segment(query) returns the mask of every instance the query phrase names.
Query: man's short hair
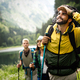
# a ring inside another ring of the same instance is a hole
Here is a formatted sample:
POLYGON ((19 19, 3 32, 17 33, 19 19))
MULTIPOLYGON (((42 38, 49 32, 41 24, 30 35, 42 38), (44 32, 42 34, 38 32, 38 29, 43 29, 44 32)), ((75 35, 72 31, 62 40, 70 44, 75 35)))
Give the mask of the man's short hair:
POLYGON ((29 40, 26 38, 25 37, 22 41, 23 44, 24 41, 28 41, 29 44, 29 40))
POLYGON ((66 6, 70 9, 74 11, 74 12, 78 12, 77 8, 67 5, 64 6, 66 6))

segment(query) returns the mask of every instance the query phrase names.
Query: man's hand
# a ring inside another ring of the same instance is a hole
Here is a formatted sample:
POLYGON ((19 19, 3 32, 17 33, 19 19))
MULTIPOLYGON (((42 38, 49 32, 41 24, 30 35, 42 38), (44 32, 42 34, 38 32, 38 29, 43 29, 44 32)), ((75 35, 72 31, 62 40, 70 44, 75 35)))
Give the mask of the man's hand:
POLYGON ((17 68, 20 68, 21 66, 21 64, 17 64, 17 68))
POLYGON ((67 12, 68 15, 70 15, 73 10, 69 9, 67 6, 63 5, 62 5, 56 9, 59 11, 62 10, 67 12))
POLYGON ((46 45, 47 44, 49 39, 51 38, 47 36, 44 36, 42 40, 42 44, 46 45))

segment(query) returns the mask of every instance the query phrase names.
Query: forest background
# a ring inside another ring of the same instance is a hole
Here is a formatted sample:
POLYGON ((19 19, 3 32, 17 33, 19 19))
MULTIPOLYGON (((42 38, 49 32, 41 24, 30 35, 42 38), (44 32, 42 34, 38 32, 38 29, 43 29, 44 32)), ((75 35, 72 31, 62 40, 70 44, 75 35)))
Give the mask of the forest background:
MULTIPOLYGON (((8 21, 2 18, 2 14, 1 11, 4 11, 4 6, 8 12, 7 6, 8 8, 8 3, 6 1, 8 0, 5 0, 5 2, 0 3, 1 4, 0 7, 0 11, 1 9, 0 14, 0 47, 4 47, 15 46, 20 46, 21 44, 22 39, 27 37, 29 40, 31 45, 32 43, 32 45, 37 43, 35 42, 38 36, 40 35, 44 35, 44 33, 46 29, 49 24, 52 24, 53 19, 55 16, 54 14, 53 17, 48 19, 45 24, 43 21, 41 28, 40 28, 36 26, 36 31, 34 32, 30 32, 32 31, 25 30, 21 28, 16 24, 15 26, 15 24, 8 21)), ((67 4, 72 6, 78 9, 80 13, 80 7, 79 3, 80 5, 80 0, 65 0, 67 1, 63 0, 59 1, 61 0, 55 0, 55 3, 53 7, 54 7, 54 13, 56 11, 57 7, 58 7, 63 4, 67 4)))
MULTIPOLYGON (((8 6, 8 0, 3 0, 2 1, 6 1, 4 2, 2 2, 0 1, 0 48, 3 47, 1 48, 6 47, 17 46, 21 46, 21 43, 22 39, 27 37, 29 40, 31 45, 37 44, 36 43, 35 41, 39 35, 44 35, 44 33, 48 25, 54 23, 52 22, 54 17, 56 16, 54 14, 53 17, 48 19, 49 20, 45 19, 47 20, 45 24, 43 21, 41 28, 38 27, 38 24, 35 29, 37 30, 34 32, 28 31, 30 30, 25 30, 19 27, 19 25, 15 24, 9 20, 5 20, 2 16, 2 12, 1 11, 5 12, 4 11, 6 7, 6 9, 9 13, 8 6)), ((25 80, 24 77, 24 72, 21 67, 21 70, 20 68, 19 75, 18 74, 18 70, 16 66, 17 64, 16 62, 15 65, 1 65, 0 68, 1 66, 0 71, 0 80, 18 80, 18 76, 19 78, 19 80, 25 80)), ((63 4, 67 4, 72 6, 78 9, 80 13, 80 0, 55 0, 55 3, 53 7, 54 7, 54 12, 56 11, 57 7, 58 7, 63 4)), ((80 71, 78 76, 77 74, 77 80, 80 80, 80 71)), ((8 18, 10 16, 4 15, 8 18)), ((39 16, 39 19, 40 19, 41 16, 37 15, 39 16)), ((39 21, 39 20, 35 20, 38 21, 39 21)), ((5 59, 7 59, 6 57, 5 59)))

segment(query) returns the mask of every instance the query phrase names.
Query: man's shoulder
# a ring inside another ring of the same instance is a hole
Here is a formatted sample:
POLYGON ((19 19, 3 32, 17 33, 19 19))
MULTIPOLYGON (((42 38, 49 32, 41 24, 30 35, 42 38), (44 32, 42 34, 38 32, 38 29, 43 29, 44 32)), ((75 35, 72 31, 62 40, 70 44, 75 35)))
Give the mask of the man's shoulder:
POLYGON ((73 29, 80 29, 80 27, 76 27, 73 29))
POLYGON ((80 34, 80 27, 75 27, 74 30, 74 32, 78 33, 79 32, 80 34))
POLYGON ((49 25, 48 26, 46 30, 49 30, 50 28, 51 27, 56 28, 57 26, 56 22, 53 26, 53 24, 49 25))

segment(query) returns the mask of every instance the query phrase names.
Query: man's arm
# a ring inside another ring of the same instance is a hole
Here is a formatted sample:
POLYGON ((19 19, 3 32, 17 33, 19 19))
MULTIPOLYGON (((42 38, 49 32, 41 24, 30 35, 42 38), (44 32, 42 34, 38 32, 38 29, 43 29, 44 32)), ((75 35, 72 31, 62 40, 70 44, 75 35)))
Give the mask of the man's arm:
POLYGON ((80 14, 78 12, 74 12, 73 15, 73 19, 75 19, 80 25, 80 14))
MULTIPOLYGON (((21 58, 19 64, 17 64, 17 68, 20 68, 22 64, 21 58)), ((20 51, 19 54, 20 56, 20 51)))

